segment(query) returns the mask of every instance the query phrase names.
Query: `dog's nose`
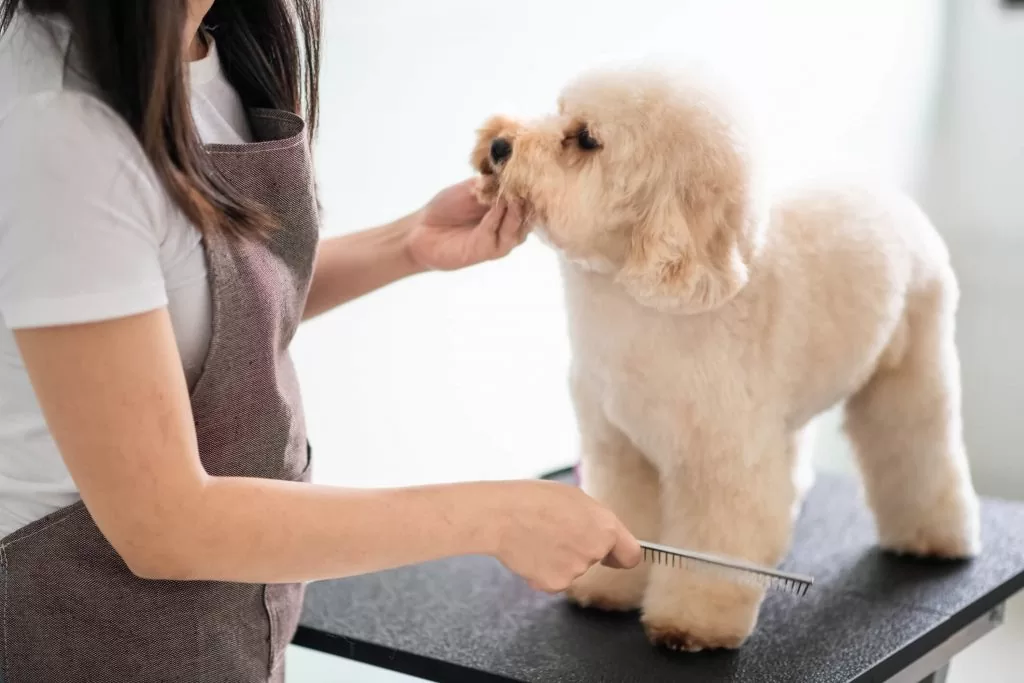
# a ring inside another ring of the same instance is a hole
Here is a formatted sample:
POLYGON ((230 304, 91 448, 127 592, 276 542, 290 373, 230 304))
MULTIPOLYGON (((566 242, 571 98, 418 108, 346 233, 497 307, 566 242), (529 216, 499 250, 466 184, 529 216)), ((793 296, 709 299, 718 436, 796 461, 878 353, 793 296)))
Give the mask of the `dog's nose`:
POLYGON ((493 162, 497 164, 506 160, 512 153, 512 145, 510 141, 504 138, 497 138, 492 141, 490 149, 490 155, 493 162))

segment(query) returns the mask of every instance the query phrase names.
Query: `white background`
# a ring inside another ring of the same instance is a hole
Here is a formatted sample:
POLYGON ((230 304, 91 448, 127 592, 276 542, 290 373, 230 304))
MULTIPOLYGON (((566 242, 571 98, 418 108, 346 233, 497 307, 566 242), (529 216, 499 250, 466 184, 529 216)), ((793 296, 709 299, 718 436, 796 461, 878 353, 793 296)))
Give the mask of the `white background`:
MULTIPOLYGON (((350 0, 328 2, 319 165, 327 234, 348 232, 387 221, 416 208, 442 186, 466 177, 474 128, 493 112, 532 115, 550 110, 561 83, 580 70, 603 62, 634 58, 694 59, 711 64, 752 101, 778 179, 836 169, 879 175, 917 194, 952 246, 964 293, 960 327, 968 443, 979 489, 1024 498, 1024 421, 1021 417, 1024 270, 1017 266, 1024 236, 1024 12, 1006 13, 996 0, 705 0, 525 0, 499 3, 476 0, 350 0)), ((532 476, 575 460, 576 437, 565 381, 568 358, 560 285, 552 255, 533 240, 507 260, 458 273, 421 276, 374 294, 305 327, 295 345, 316 457, 316 480, 352 486, 377 486, 466 479, 532 476)), ((371 680, 369 672, 294 654, 292 680, 371 680)), ((829 415, 818 439, 822 468, 850 470, 847 448, 829 415)), ((984 651, 973 660, 1019 672, 1021 662, 1005 649, 984 651)))
MULTIPOLYGON (((936 4, 925 0, 841 2, 678 2, 639 0, 630 3, 534 0, 500 4, 473 0, 364 0, 328 4, 323 113, 318 159, 328 234, 350 231, 387 221, 419 206, 443 185, 466 177, 474 129, 492 112, 533 115, 549 111, 562 84, 581 69, 609 61, 649 57, 706 61, 741 88, 753 104, 781 178, 829 167, 871 171, 904 186, 914 181, 929 131, 928 102, 934 94, 942 18, 936 4)), ((319 481, 358 485, 383 485, 483 477, 528 476, 575 459, 575 432, 565 382, 568 355, 560 284, 552 254, 533 241, 505 261, 458 273, 418 277, 353 304, 304 329, 295 351, 305 388, 319 481)))

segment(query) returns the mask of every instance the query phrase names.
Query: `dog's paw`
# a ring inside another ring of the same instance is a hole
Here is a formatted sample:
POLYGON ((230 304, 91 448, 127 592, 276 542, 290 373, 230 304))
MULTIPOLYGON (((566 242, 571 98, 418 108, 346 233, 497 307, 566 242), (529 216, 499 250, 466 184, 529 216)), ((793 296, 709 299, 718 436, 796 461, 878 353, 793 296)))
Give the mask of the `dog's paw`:
POLYGON ((880 544, 883 549, 893 554, 927 558, 932 558, 950 560, 964 560, 972 558, 979 554, 981 547, 980 541, 977 536, 967 535, 919 532, 914 534, 910 534, 903 538, 887 538, 882 540, 880 544))
POLYGON ((612 612, 626 612, 638 610, 642 604, 646 582, 646 573, 643 565, 631 570, 614 570, 599 565, 594 567, 574 582, 566 592, 567 599, 580 607, 612 612))
POLYGON ((741 646, 754 630, 764 590, 758 587, 735 583, 678 569, 658 567, 653 573, 644 597, 642 621, 649 640, 655 645, 675 650, 696 651, 707 649, 735 649, 741 646))
POLYGON ((979 501, 974 495, 951 497, 953 502, 946 501, 899 515, 892 515, 878 519, 880 543, 882 548, 895 554, 954 560, 970 559, 981 552, 979 501))
POLYGON ((704 650, 727 649, 737 649, 746 641, 746 636, 738 634, 704 632, 700 629, 691 630, 674 624, 663 624, 651 622, 644 620, 644 629, 649 640, 653 645, 675 651, 698 652, 704 650))

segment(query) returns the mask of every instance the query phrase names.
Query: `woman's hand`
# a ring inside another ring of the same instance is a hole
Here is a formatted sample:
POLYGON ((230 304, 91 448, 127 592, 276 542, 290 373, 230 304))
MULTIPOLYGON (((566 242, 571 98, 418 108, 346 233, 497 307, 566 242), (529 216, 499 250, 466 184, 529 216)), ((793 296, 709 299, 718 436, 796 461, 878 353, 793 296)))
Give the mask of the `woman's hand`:
POLYGON ((474 180, 468 180, 442 190, 422 209, 412 216, 407 241, 407 249, 412 260, 423 269, 438 270, 455 270, 486 261, 501 258, 524 241, 528 231, 521 207, 499 200, 492 208, 480 204, 473 191, 474 180))
POLYGON ((500 201, 492 208, 479 203, 473 191, 474 180, 469 180, 443 190, 420 210, 394 222, 370 230, 329 238, 320 244, 304 315, 308 319, 393 282, 426 270, 453 270, 505 256, 525 239, 528 229, 524 222, 522 208, 500 201))
POLYGON ((554 593, 565 590, 592 566, 599 563, 616 568, 630 569, 642 560, 642 551, 637 541, 614 514, 575 487, 539 481, 497 483, 493 497, 498 506, 492 518, 497 527, 494 531, 492 553, 510 570, 526 579, 533 589, 554 593))

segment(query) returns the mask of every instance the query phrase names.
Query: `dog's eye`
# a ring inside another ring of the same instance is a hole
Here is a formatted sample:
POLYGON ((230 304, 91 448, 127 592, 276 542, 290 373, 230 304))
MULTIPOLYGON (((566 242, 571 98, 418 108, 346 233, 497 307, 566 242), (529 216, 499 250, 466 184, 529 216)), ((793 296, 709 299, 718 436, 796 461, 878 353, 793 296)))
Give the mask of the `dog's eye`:
POLYGON ((588 151, 599 149, 601 146, 600 142, 594 138, 586 127, 582 127, 576 134, 576 141, 580 149, 588 151))

